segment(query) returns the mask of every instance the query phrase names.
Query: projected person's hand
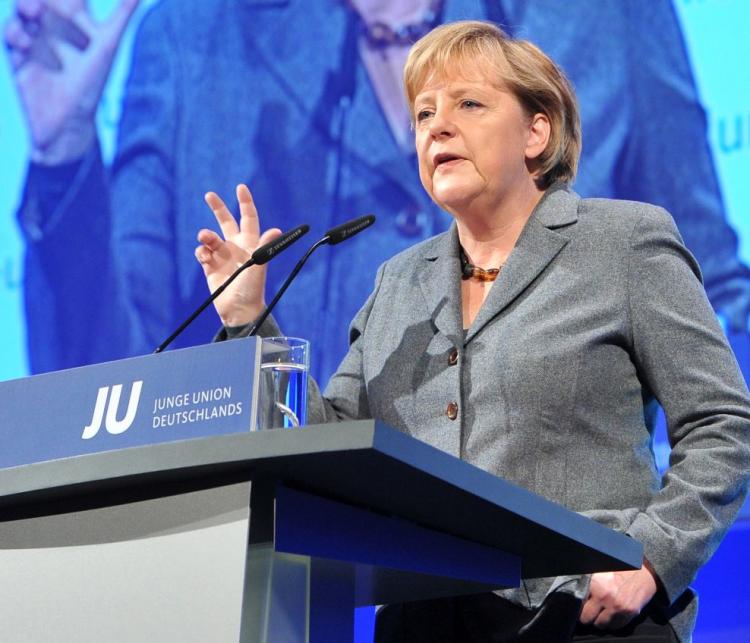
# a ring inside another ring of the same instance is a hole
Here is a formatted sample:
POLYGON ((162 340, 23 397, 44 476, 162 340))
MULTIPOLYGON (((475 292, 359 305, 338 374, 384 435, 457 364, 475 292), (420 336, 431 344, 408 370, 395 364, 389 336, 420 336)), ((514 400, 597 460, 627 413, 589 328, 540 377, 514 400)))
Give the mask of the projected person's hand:
MULTIPOLYGON (((220 197, 214 191, 206 194, 205 200, 213 212, 221 230, 221 235, 212 230, 202 229, 198 234, 199 245, 194 252, 203 269, 210 291, 214 292, 258 247, 271 241, 282 233, 278 228, 267 229, 261 236, 258 214, 249 189, 244 185, 239 185, 236 192, 240 211, 239 224, 220 197)), ((252 266, 244 272, 213 302, 224 326, 239 326, 249 323, 257 318, 265 306, 264 298, 266 266, 252 266)))
POLYGON ((29 126, 33 161, 49 165, 55 165, 80 158, 95 137, 95 112, 123 32, 139 0, 122 0, 105 21, 97 22, 90 13, 85 0, 16 0, 15 11, 5 26, 4 37, 21 103, 29 126))

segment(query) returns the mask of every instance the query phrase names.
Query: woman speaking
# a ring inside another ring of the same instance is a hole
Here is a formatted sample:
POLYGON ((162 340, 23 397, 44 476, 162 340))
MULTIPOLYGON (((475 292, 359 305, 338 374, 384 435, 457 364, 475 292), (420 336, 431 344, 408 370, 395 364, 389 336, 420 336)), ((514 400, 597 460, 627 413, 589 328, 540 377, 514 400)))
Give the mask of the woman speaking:
MULTIPOLYGON (((511 39, 489 22, 458 22, 436 28, 413 46, 404 73, 422 184, 434 201, 455 218, 451 229, 392 258, 380 268, 373 291, 351 325, 349 352, 321 396, 313 384, 308 408, 311 423, 372 417, 643 542, 645 557, 641 570, 526 581, 520 589, 382 608, 378 617, 378 641, 592 641, 626 637, 638 641, 689 641, 698 603, 689 583, 712 554, 742 503, 750 469, 750 404, 745 384, 705 295, 698 268, 666 211, 648 204, 577 197, 571 190, 581 146, 578 109, 571 86, 559 68, 532 43, 511 39), (672 450, 668 472, 660 478, 651 449, 656 406, 664 408, 672 450)), ((258 217, 248 187, 238 186, 239 225, 216 193, 206 195, 223 234, 201 229, 196 254, 214 291, 252 251, 279 233, 275 228, 260 235, 258 217)), ((264 268, 254 266, 215 301, 227 337, 241 336, 264 307, 264 268)), ((281 335, 273 320, 266 321, 260 334, 281 335)))

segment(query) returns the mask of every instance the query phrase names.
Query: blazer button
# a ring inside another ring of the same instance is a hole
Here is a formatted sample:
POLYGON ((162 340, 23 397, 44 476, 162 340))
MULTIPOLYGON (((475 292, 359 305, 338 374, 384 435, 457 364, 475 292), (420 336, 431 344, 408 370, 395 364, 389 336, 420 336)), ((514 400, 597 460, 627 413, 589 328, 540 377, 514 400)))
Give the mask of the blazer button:
POLYGON ((446 412, 447 417, 451 420, 455 420, 458 415, 458 406, 456 402, 451 402, 447 405, 446 412))
POLYGON ((448 362, 451 366, 456 364, 458 360, 458 350, 454 347, 449 353, 448 358, 448 362))

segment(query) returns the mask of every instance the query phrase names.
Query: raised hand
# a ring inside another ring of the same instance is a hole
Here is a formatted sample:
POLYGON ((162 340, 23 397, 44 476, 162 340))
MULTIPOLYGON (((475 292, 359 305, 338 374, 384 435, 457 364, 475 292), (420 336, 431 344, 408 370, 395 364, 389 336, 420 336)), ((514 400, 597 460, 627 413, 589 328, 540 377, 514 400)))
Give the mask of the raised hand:
MULTIPOLYGON (((206 193, 205 199, 215 216, 221 230, 221 235, 209 229, 200 230, 197 237, 200 244, 195 251, 195 256, 202 265, 209 288, 212 293, 260 246, 265 244, 282 234, 278 228, 269 229, 261 235, 257 210, 248 187, 243 184, 237 186, 236 192, 240 211, 239 225, 222 199, 213 192, 206 193)), ((251 322, 259 316, 265 306, 264 294, 266 269, 265 265, 251 267, 244 272, 213 302, 224 326, 240 326, 251 322)))
POLYGON ((91 17, 85 0, 16 0, 16 12, 5 25, 4 37, 20 98, 30 130, 33 161, 50 165, 64 163, 81 157, 95 136, 95 112, 123 32, 140 0, 122 0, 105 21, 97 22, 91 17))

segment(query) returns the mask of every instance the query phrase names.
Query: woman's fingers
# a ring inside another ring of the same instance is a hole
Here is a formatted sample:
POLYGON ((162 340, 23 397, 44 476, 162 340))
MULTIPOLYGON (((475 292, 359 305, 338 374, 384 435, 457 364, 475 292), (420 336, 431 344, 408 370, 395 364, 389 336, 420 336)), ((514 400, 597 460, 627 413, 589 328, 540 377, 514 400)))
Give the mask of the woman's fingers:
POLYGON ((213 212, 226 240, 240 234, 246 240, 248 247, 244 250, 251 251, 256 247, 274 239, 282 232, 277 229, 270 229, 260 238, 260 227, 258 213, 251 192, 245 184, 239 184, 236 189, 236 194, 239 205, 240 219, 238 223, 222 199, 214 192, 207 192, 204 199, 213 212))
POLYGON ((272 228, 265 231, 259 238, 257 246, 259 247, 268 243, 274 240, 279 237, 282 233, 281 229, 276 228, 272 228))
POLYGON ((239 228, 235 219, 221 198, 215 192, 207 192, 204 198, 207 204, 212 211, 221 229, 223 235, 226 239, 239 233, 239 228))
POLYGON ((203 229, 198 232, 197 238, 200 244, 195 250, 194 254, 206 273, 220 269, 221 259, 227 259, 227 254, 226 242, 215 231, 207 229, 203 229))
POLYGON ((240 229, 242 233, 249 234, 252 238, 257 239, 260 233, 260 227, 258 213, 251 193, 248 187, 244 184, 239 184, 236 189, 236 195, 239 203, 240 215, 240 229))
POLYGON ((247 252, 237 246, 231 241, 226 241, 218 234, 214 230, 203 229, 198 232, 197 238, 200 244, 195 250, 195 255, 198 261, 203 265, 204 269, 220 270, 233 270, 247 258, 247 252))
POLYGON ((239 204, 240 216, 239 225, 229 209, 221 198, 215 192, 208 192, 205 196, 205 200, 213 212, 225 238, 231 237, 241 232, 255 245, 260 234, 258 214, 250 191, 244 183, 237 186, 236 193, 239 204))
POLYGON ((201 264, 207 275, 231 272, 244 262, 258 247, 273 241, 282 234, 280 229, 272 228, 259 235, 259 223, 256 209, 250 192, 246 185, 242 184, 237 187, 237 195, 241 214, 239 226, 223 200, 214 192, 208 192, 205 196, 205 201, 212 210, 221 229, 221 235, 211 229, 201 229, 197 236, 200 245, 195 250, 195 257, 201 264))
MULTIPOLYGON (((225 249, 224 243, 227 243, 221 236, 214 231, 209 229, 201 229, 197 236, 197 241, 201 244, 196 250, 196 257, 203 263, 207 262, 212 254, 219 252, 225 249), (198 250, 202 248, 206 251, 199 254, 198 250)), ((274 240, 280 236, 282 232, 279 228, 273 228, 264 232, 259 239, 256 248, 242 249, 250 255, 257 248, 274 240)))
POLYGON ((220 248, 223 242, 222 238, 214 231, 209 229, 201 229, 197 236, 197 240, 211 251, 218 251, 220 248))
MULTIPOLYGON (((195 251, 195 256, 201 264, 210 290, 214 292, 245 262, 258 247, 276 239, 282 232, 277 228, 272 228, 260 235, 258 215, 251 193, 246 185, 238 185, 236 191, 240 213, 239 223, 233 216, 220 197, 215 192, 208 192, 205 196, 206 202, 212 210, 221 229, 221 234, 209 229, 200 230, 198 234, 199 245, 195 251)), ((214 303, 216 309, 224 324, 234 326, 245 324, 258 316, 263 308, 263 295, 265 280, 265 266, 257 266, 243 272, 214 303)))
POLYGON ((211 262, 213 258, 213 253, 206 247, 200 244, 194 251, 195 256, 199 263, 203 266, 205 270, 211 262))

